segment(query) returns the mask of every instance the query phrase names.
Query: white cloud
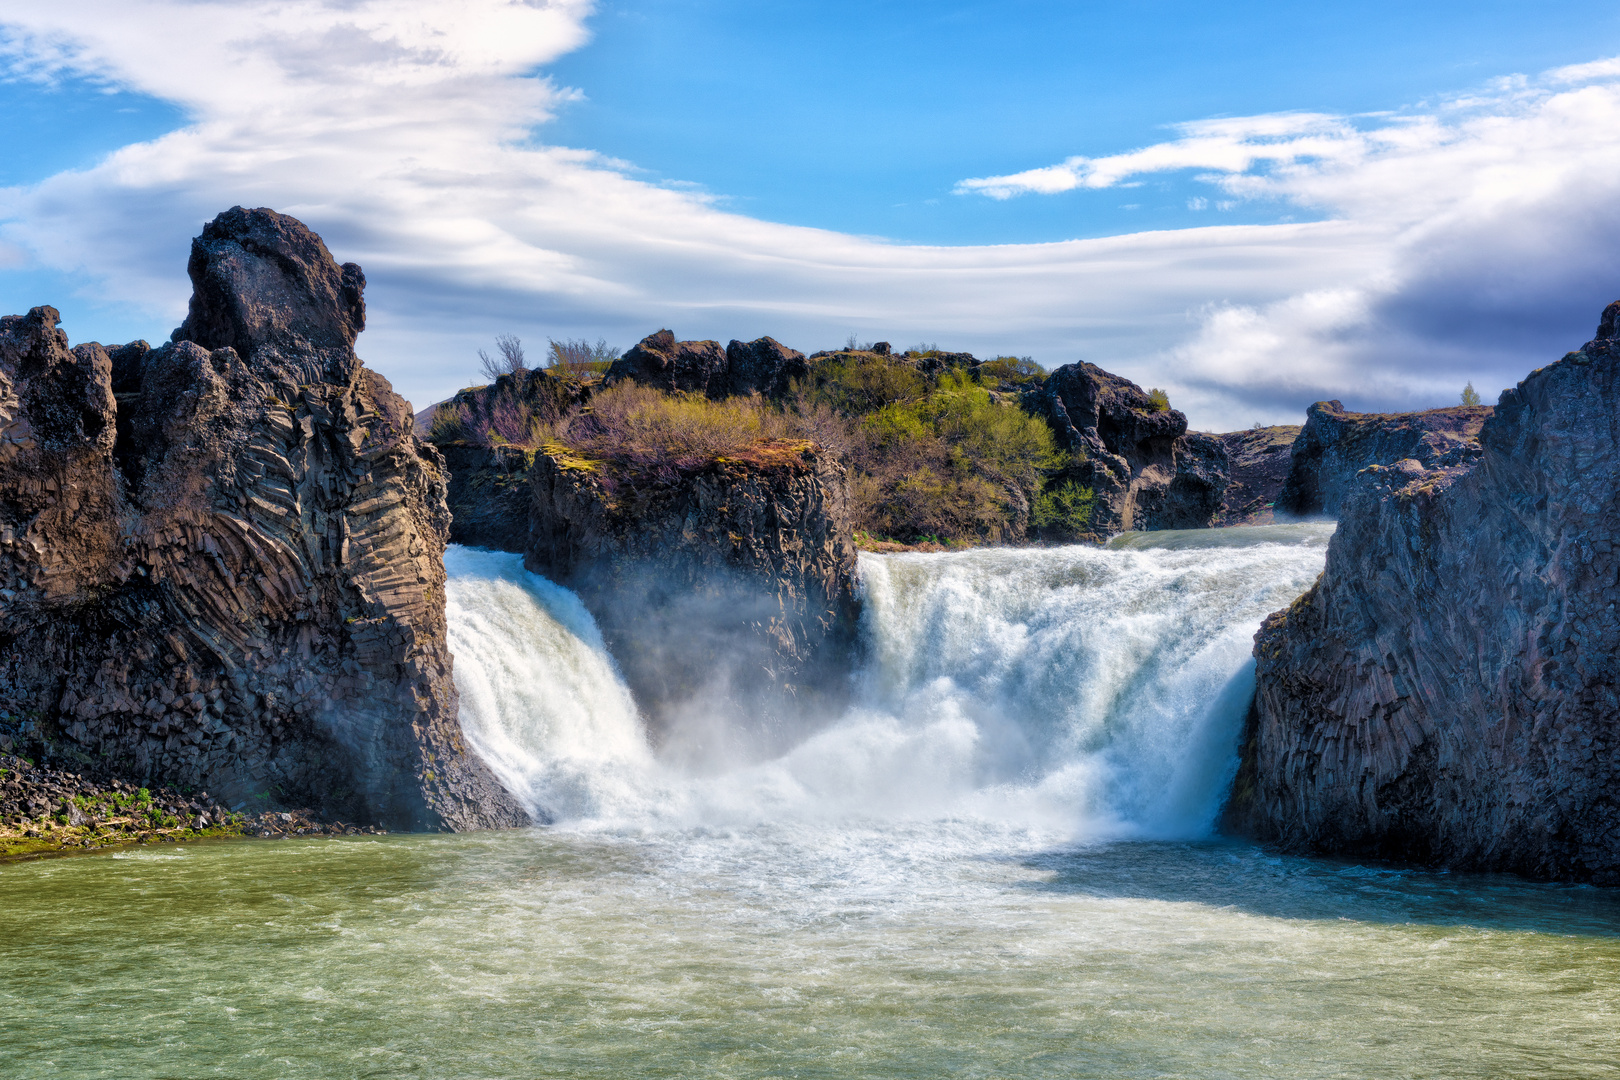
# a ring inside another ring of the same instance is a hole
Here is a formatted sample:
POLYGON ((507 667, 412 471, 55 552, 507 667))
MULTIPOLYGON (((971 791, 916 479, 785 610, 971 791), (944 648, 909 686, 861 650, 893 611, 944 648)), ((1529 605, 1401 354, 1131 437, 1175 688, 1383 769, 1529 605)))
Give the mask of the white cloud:
POLYGON ((1302 113, 1196 122, 1159 146, 964 184, 962 191, 1005 194, 1128 185, 1165 170, 1199 169, 1218 193, 1217 209, 1256 197, 1295 204, 1329 220, 1266 226, 1224 226, 1048 244, 965 247, 909 246, 750 219, 695 191, 641 181, 623 162, 530 141, 570 91, 533 74, 586 39, 590 3, 504 0, 84 0, 73 5, 10 5, 0 17, 13 70, 31 79, 82 74, 181 104, 191 119, 186 128, 27 188, 0 191, 0 238, 46 266, 91 279, 108 299, 145 305, 161 332, 184 314, 186 246, 202 222, 231 204, 268 205, 306 220, 340 257, 366 267, 371 320, 361 351, 418 403, 444 396, 472 372, 475 349, 503 330, 533 338, 607 332, 622 344, 665 324, 684 336, 751 337, 767 333, 809 349, 858 336, 1032 354, 1051 364, 1086 358, 1174 392, 1199 426, 1220 427, 1298 415, 1308 400, 1333 394, 1359 406, 1427 404, 1454 382, 1501 383, 1554 356, 1620 287, 1614 131, 1620 104, 1606 74, 1511 81, 1426 114, 1373 119, 1302 113))

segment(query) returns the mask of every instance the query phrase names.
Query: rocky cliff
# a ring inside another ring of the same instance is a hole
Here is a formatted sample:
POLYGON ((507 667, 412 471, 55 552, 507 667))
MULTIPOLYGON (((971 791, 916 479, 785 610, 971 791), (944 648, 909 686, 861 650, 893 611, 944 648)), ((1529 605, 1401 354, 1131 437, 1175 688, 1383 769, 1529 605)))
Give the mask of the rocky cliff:
POLYGON ((768 751, 807 720, 834 713, 847 688, 856 631, 855 555, 848 516, 847 472, 834 458, 807 442, 773 441, 671 476, 639 473, 623 464, 584 458, 553 444, 535 456, 528 567, 575 590, 594 615, 656 737, 695 739, 693 725, 728 714, 752 737, 753 749, 768 751))
POLYGON ((1094 491, 1093 531, 1102 535, 1127 530, 1206 527, 1220 512, 1227 481, 1227 451, 1218 437, 1199 433, 1188 434, 1185 414, 1156 402, 1136 384, 1087 362, 1062 366, 1024 395, 1025 408, 1047 419, 1060 446, 1076 458, 1068 477, 1094 491))
POLYGON ((1488 406, 1462 406, 1409 413, 1369 414, 1346 412, 1338 400, 1314 403, 1307 411, 1307 420, 1293 444, 1287 480, 1276 502, 1277 512, 1298 516, 1337 515, 1358 471, 1373 465, 1384 465, 1410 458, 1427 468, 1457 466, 1479 455, 1478 434, 1493 410, 1488 406))
POLYGON ((528 817, 462 743, 445 634, 443 549, 448 528, 442 459, 414 437, 409 406, 354 356, 353 341, 364 325, 363 274, 356 264, 337 266, 318 237, 295 220, 267 210, 234 209, 218 216, 194 243, 188 268, 195 290, 186 321, 162 348, 68 346, 50 307, 0 320, 0 721, 13 739, 86 767, 209 790, 231 801, 269 799, 394 828, 471 828, 525 823, 528 817))
POLYGON ((1430 468, 1412 457, 1365 471, 1344 501, 1322 579, 1289 609, 1269 617, 1256 639, 1258 690, 1228 824, 1299 850, 1378 856, 1620 885, 1620 546, 1620 340, 1616 336, 1617 303, 1606 311, 1596 339, 1506 392, 1479 432, 1478 447, 1430 468))

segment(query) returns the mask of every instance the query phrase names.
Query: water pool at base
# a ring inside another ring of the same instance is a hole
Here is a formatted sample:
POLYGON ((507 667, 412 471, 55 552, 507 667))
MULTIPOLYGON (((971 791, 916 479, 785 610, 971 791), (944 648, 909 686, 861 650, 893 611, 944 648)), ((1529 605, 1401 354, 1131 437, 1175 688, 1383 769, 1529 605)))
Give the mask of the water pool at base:
POLYGON ((1319 573, 1331 524, 1125 537, 1117 547, 862 557, 864 658, 845 710, 781 735, 769 752, 733 740, 720 709, 650 740, 590 618, 573 595, 522 570, 515 556, 453 548, 447 597, 465 734, 508 786, 558 825, 500 833, 190 844, 0 866, 0 1078, 546 1077, 1429 1078, 1620 1077, 1620 892, 1286 857, 1212 835, 1253 686, 1252 635, 1266 613, 1287 606, 1319 573))
POLYGON ((0 1074, 9 1077, 603 1077, 1600 1077, 1620 1074, 1620 901, 1600 890, 1279 858, 1242 844, 1133 841, 1062 851, 1021 835, 950 824, 605 836, 550 832, 223 843, 38 862, 0 870, 0 1074))

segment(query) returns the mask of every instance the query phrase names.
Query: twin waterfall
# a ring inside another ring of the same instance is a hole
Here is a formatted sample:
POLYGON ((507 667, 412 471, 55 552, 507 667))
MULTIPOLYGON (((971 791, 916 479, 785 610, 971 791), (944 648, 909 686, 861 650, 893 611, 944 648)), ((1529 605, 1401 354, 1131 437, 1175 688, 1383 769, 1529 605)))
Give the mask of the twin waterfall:
POLYGON ((590 616, 572 593, 522 569, 519 556, 455 547, 447 553, 449 623, 464 733, 504 782, 537 812, 570 827, 668 831, 790 822, 813 824, 949 821, 1060 834, 1076 839, 1191 838, 1208 834, 1236 765, 1237 740, 1253 687, 1252 636, 1265 615, 1292 602, 1320 573, 1331 524, 1125 535, 1108 548, 982 549, 943 555, 861 555, 863 661, 850 673, 852 706, 792 734, 790 751, 768 760, 752 760, 719 724, 698 716, 649 737, 590 616))

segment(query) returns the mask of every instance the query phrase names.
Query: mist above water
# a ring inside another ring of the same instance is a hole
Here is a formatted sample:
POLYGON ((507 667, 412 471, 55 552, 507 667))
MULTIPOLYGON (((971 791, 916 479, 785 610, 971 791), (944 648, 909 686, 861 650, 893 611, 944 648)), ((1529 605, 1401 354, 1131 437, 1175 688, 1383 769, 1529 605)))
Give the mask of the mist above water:
POLYGON ((761 760, 700 711, 653 746, 591 618, 572 593, 522 569, 518 556, 454 547, 447 554, 450 635, 467 737, 508 786, 537 811, 573 827, 646 830, 941 820, 1079 839, 1192 838, 1208 834, 1236 764, 1236 745, 1252 687, 1251 638, 1263 616, 1290 603, 1320 572, 1331 524, 1244 530, 1242 536, 1206 531, 1121 538, 1114 548, 983 549, 951 554, 862 555, 864 665, 851 673, 853 705, 838 716, 815 718, 779 754, 761 760))

